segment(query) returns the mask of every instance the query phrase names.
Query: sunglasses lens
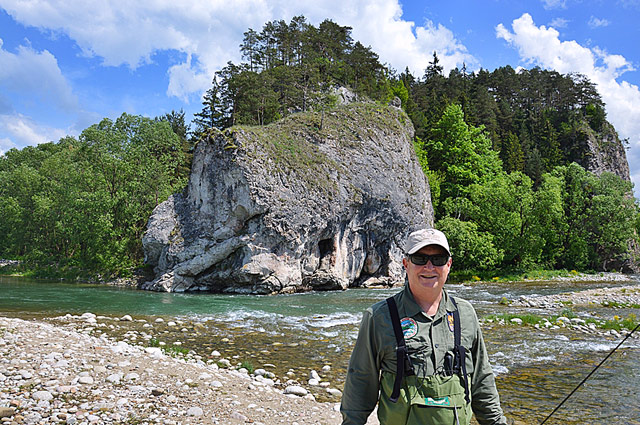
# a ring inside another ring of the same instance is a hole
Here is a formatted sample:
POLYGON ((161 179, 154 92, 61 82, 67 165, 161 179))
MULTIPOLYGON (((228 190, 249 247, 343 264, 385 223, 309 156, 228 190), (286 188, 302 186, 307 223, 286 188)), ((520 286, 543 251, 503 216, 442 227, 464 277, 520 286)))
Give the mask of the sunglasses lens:
POLYGON ((449 255, 440 254, 436 255, 418 254, 413 254, 408 257, 413 264, 422 266, 426 264, 430 260, 433 266, 442 266, 446 264, 449 258, 449 255))
POLYGON ((424 265, 428 262, 429 258, 429 256, 421 254, 413 254, 409 256, 411 262, 416 265, 424 265))
POLYGON ((446 255, 434 255, 432 256, 431 257, 431 261, 434 266, 442 266, 446 264, 448 260, 448 256, 446 255))

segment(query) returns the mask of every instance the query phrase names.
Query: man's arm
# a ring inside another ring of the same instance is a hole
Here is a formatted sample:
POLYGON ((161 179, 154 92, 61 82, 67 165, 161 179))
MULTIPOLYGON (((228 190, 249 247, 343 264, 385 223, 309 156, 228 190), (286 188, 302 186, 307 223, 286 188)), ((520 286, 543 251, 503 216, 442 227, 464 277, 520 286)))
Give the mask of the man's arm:
POLYGON ((340 408, 343 418, 342 425, 364 425, 377 404, 379 395, 379 383, 380 363, 372 314, 372 310, 368 309, 364 312, 355 346, 350 359, 340 408))

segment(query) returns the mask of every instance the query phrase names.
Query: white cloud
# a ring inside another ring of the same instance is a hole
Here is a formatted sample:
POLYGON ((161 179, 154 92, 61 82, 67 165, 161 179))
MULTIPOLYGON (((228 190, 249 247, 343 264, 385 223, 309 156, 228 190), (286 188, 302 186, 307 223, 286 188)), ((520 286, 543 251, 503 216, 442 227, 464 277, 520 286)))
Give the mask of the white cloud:
POLYGON ((512 22, 512 32, 500 23, 496 28, 497 36, 517 48, 522 59, 528 64, 537 65, 563 73, 577 72, 586 75, 597 87, 606 106, 608 120, 613 123, 622 138, 629 138, 630 148, 627 154, 633 180, 636 186, 640 186, 640 88, 623 80, 619 82, 620 77, 626 72, 634 70, 632 64, 621 55, 610 54, 596 47, 590 48, 582 46, 575 41, 560 41, 558 32, 554 29, 543 26, 537 27, 529 14, 525 14, 512 22))
POLYGON ((640 0, 618 0, 617 3, 622 5, 625 8, 640 8, 640 0))
POLYGON ((8 138, 0 138, 0 155, 2 155, 9 150, 13 148, 17 148, 17 147, 13 142, 13 141, 8 138))
MULTIPOLYGON (((20 46, 15 54, 4 49, 2 39, 0 39, 0 88, 5 93, 13 93, 18 94, 22 97, 27 96, 32 96, 49 101, 62 110, 67 111, 74 110, 77 106, 77 99, 73 93, 70 85, 62 74, 55 57, 48 51, 37 52, 28 46, 20 46)), ((5 110, 8 101, 5 97, 2 101, 5 110)))
POLYGON ((611 24, 610 23, 607 19, 600 19, 593 16, 592 15, 590 19, 588 22, 588 26, 591 28, 596 28, 605 27, 611 24))
POLYGON ((30 118, 18 113, 10 114, 0 115, 0 151, 4 152, 12 148, 22 149, 27 146, 34 145, 51 141, 56 141, 67 134, 67 130, 53 128, 39 124, 30 118))
POLYGON ((477 62, 447 28, 428 21, 421 26, 401 19, 402 10, 398 0, 329 0, 321 2, 292 2, 286 0, 235 0, 231 2, 220 0, 194 0, 187 2, 160 0, 149 0, 142 2, 129 2, 119 0, 0 0, 0 5, 17 21, 25 25, 65 34, 75 41, 85 55, 101 57, 106 66, 127 65, 133 69, 153 60, 154 52, 170 50, 184 53, 188 59, 170 67, 167 94, 185 100, 209 87, 214 72, 230 61, 240 61, 239 47, 244 33, 250 27, 259 32, 265 22, 277 19, 288 21, 295 15, 304 15, 314 26, 327 17, 339 24, 352 26, 354 38, 371 47, 379 54, 382 61, 401 71, 408 65, 412 72, 421 75, 436 50, 446 72, 464 62, 472 68, 477 62))
POLYGON ((550 27, 559 28, 565 28, 567 27, 569 22, 567 19, 561 18, 554 18, 549 24, 550 27))
POLYGON ((548 10, 555 9, 566 9, 566 0, 542 0, 543 6, 544 8, 548 10))
POLYGON ((167 95, 176 97, 182 100, 186 103, 189 103, 190 94, 195 93, 201 93, 207 90, 212 85, 212 76, 208 73, 204 71, 199 67, 193 67, 191 64, 191 56, 190 54, 186 62, 176 65, 171 66, 168 71, 170 81, 167 90, 167 95))

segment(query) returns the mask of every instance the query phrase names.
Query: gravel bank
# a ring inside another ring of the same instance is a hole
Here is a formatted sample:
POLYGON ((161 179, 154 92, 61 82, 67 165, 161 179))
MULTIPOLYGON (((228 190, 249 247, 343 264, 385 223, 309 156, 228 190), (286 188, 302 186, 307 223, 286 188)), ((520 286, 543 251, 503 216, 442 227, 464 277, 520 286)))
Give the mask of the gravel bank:
POLYGON ((564 306, 581 305, 596 305, 616 307, 628 307, 640 305, 640 286, 629 286, 610 288, 602 288, 544 296, 528 297, 523 296, 518 300, 514 301, 512 305, 539 308, 559 308, 564 306))
POLYGON ((254 377, 243 371, 223 369, 214 364, 209 365, 197 360, 184 360, 168 356, 156 347, 144 348, 63 329, 45 323, 0 317, 0 424, 47 424, 51 423, 84 424, 103 424, 116 423, 129 424, 339 424, 341 419, 335 403, 319 403, 303 388, 293 382, 283 383, 270 379, 268 371, 260 370, 254 377))

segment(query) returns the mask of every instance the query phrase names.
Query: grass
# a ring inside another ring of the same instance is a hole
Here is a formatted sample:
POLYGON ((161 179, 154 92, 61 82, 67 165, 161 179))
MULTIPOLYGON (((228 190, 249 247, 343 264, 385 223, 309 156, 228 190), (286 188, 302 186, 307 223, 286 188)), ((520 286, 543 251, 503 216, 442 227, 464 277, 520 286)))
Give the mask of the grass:
MULTIPOLYGON (((565 317, 569 319, 578 317, 571 309, 564 309, 560 314, 552 316, 547 319, 541 316, 530 314, 508 314, 488 315, 483 319, 492 321, 504 320, 506 324, 512 324, 511 319, 517 318, 522 320, 522 325, 534 326, 543 323, 547 320, 551 323, 557 323, 560 317, 565 317)), ((610 320, 600 320, 593 318, 589 318, 583 319, 586 325, 593 323, 598 328, 604 330, 613 330, 620 331, 624 329, 629 330, 633 330, 638 324, 638 320, 635 314, 630 314, 627 318, 623 318, 616 316, 610 320)))
POLYGON ((353 151, 362 150, 366 143, 361 142, 376 137, 380 134, 397 134, 405 130, 400 120, 407 117, 405 113, 380 104, 368 102, 357 102, 346 106, 338 106, 322 111, 311 111, 296 113, 265 126, 254 126, 238 125, 224 131, 223 135, 228 140, 225 149, 241 149, 246 157, 261 162, 269 174, 294 179, 301 182, 309 189, 331 196, 337 189, 336 180, 330 177, 331 172, 350 173, 349 165, 337 162, 322 151, 320 145, 327 140, 332 141, 344 157, 350 158, 353 151), (235 135, 243 132, 245 136, 235 135))
POLYGON ((188 354, 189 350, 181 346, 177 345, 165 346, 167 345, 161 345, 159 340, 153 338, 148 341, 148 347, 159 347, 164 353, 173 357, 182 356, 188 354))
POLYGON ((246 368, 249 373, 250 374, 254 372, 254 367, 252 363, 252 362, 245 360, 240 364, 240 368, 246 368))
POLYGON ((536 269, 531 270, 519 269, 504 269, 502 270, 494 270, 484 271, 472 270, 452 271, 450 275, 449 280, 454 283, 493 282, 497 282, 502 283, 509 282, 533 280, 551 280, 562 277, 576 277, 581 273, 575 270, 569 271, 565 269, 554 270, 536 269))
POLYGON ((507 323, 512 323, 511 320, 515 318, 522 320, 523 324, 534 326, 536 324, 543 323, 545 319, 543 317, 531 314, 499 314, 497 315, 492 315, 486 316, 485 320, 486 319, 495 321, 499 320, 503 320, 507 323))
POLYGON ((166 354, 171 356, 173 357, 182 356, 186 355, 189 351, 189 350, 181 346, 176 345, 172 345, 170 346, 166 346, 161 348, 166 354))
POLYGON ((623 329, 632 330, 638 325, 638 321, 635 314, 630 314, 627 318, 623 319, 617 316, 614 316, 614 319, 605 321, 602 325, 602 329, 610 329, 614 330, 619 331, 623 329))
POLYGON ((604 301, 600 304, 604 307, 621 308, 629 308, 640 309, 640 304, 630 303, 623 303, 615 301, 604 301))

